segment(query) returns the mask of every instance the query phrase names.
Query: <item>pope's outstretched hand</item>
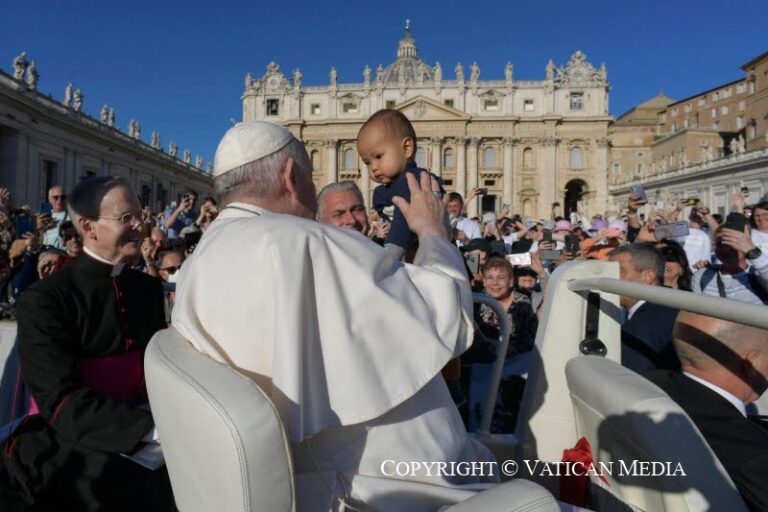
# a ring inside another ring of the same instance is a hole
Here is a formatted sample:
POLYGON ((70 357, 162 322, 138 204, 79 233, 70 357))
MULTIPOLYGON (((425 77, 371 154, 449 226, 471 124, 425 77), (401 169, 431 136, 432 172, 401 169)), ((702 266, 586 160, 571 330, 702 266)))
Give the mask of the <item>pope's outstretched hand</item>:
POLYGON ((410 202, 401 197, 395 196, 392 201, 402 212, 412 232, 414 232, 421 241, 430 236, 448 237, 448 223, 446 211, 447 197, 441 198, 439 183, 428 172, 422 172, 418 181, 411 173, 406 173, 406 178, 410 191, 410 202))

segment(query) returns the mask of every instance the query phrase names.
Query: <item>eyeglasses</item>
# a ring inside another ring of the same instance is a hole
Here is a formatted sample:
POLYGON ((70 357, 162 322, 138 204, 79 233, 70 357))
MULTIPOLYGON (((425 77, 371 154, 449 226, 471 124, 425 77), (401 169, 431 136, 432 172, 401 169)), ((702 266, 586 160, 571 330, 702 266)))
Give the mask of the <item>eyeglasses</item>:
POLYGON ((130 225, 138 223, 141 223, 141 214, 134 212, 127 212, 118 217, 112 217, 100 216, 97 218, 119 221, 123 225, 130 225))
POLYGON ((67 195, 52 195, 51 198, 55 200, 65 200, 67 197, 67 195))

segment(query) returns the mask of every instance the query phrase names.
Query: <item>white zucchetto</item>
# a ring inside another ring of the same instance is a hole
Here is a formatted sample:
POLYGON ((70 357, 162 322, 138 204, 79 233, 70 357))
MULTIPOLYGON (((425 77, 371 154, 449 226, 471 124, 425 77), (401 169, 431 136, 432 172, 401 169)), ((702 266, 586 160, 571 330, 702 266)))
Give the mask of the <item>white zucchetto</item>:
POLYGON ((218 146, 214 160, 214 177, 219 176, 229 171, 248 163, 262 158, 272 154, 286 146, 295 137, 287 128, 271 122, 263 121, 238 123, 227 131, 218 146))

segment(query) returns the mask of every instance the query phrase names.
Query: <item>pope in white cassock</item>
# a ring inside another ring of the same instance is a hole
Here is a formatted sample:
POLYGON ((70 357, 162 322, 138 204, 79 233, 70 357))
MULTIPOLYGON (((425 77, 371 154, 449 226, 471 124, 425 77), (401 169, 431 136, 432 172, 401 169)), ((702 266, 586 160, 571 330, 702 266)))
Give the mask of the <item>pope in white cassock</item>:
POLYGON ((411 202, 397 202, 420 243, 414 264, 402 264, 358 232, 314 222, 317 205, 310 161, 302 143, 283 127, 269 122, 239 123, 226 133, 215 154, 215 185, 223 211, 206 232, 179 280, 171 324, 202 352, 241 371, 260 385, 275 403, 292 442, 298 510, 336 510, 347 506, 361 510, 434 510, 442 503, 458 502, 484 487, 479 476, 451 477, 420 474, 400 476, 394 473, 394 463, 404 461, 460 462, 493 460, 488 449, 469 438, 440 373, 442 366, 469 347, 472 336, 472 298, 460 253, 447 239, 442 201, 431 191, 438 184, 411 179, 411 202), (439 486, 441 497, 435 501, 435 485, 439 486))

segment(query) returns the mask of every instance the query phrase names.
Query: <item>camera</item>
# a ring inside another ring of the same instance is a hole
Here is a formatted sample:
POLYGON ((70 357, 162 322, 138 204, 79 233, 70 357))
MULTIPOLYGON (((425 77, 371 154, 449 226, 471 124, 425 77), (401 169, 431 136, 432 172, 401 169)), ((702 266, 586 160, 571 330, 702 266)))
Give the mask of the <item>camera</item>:
POLYGON ((479 188, 478 191, 478 195, 487 195, 488 193, 488 189, 486 188, 479 188))
POLYGON ((690 198, 685 201, 686 206, 695 206, 699 201, 699 199, 697 198, 690 198))

